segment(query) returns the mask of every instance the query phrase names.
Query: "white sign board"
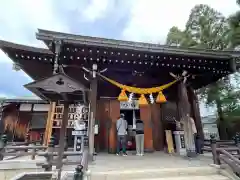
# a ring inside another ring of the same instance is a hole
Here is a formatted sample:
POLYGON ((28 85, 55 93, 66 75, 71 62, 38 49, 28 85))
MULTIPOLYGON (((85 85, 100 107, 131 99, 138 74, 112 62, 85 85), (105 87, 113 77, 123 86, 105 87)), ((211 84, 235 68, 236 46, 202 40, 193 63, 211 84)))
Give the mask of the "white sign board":
POLYGON ((20 111, 31 111, 32 107, 32 104, 21 104, 20 107, 20 111))
POLYGON ((80 131, 74 130, 76 131, 72 131, 72 135, 75 136, 80 136, 84 135, 85 132, 84 131, 80 131))
POLYGON ((98 134, 98 125, 95 125, 94 128, 94 134, 98 134))
POLYGON ((120 109, 122 110, 126 109, 126 110, 130 109, 128 110, 135 109, 139 109, 139 105, 137 100, 133 100, 132 102, 120 102, 120 109))
POLYGON ((48 104, 34 104, 33 111, 48 111, 50 107, 50 105, 48 104))

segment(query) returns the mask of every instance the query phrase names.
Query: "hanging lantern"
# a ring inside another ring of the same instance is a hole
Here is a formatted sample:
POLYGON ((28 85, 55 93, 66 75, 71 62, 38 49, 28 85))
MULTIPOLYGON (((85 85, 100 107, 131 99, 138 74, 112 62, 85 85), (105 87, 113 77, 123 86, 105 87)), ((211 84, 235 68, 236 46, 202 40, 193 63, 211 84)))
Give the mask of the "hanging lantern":
POLYGON ((131 102, 132 102, 134 94, 135 93, 130 93, 128 101, 131 102))
POLYGON ((145 94, 141 94, 141 95, 138 101, 139 103, 139 105, 147 105, 148 104, 147 100, 144 95, 145 94))
POLYGON ((151 104, 153 104, 155 101, 152 94, 149 95, 149 96, 151 104))
POLYGON ((162 92, 163 91, 160 91, 156 99, 156 102, 159 103, 165 103, 167 101, 166 98, 162 92))
POLYGON ((120 94, 119 95, 118 100, 121 101, 128 101, 128 98, 124 89, 122 89, 120 94))

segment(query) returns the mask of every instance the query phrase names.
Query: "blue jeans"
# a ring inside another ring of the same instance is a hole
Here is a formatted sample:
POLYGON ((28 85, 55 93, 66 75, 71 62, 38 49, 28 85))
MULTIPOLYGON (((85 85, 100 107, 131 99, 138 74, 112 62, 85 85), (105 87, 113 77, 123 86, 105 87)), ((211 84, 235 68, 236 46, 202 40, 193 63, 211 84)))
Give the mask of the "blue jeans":
POLYGON ((120 148, 122 144, 122 152, 125 153, 126 153, 126 135, 117 135, 117 153, 120 153, 120 148))

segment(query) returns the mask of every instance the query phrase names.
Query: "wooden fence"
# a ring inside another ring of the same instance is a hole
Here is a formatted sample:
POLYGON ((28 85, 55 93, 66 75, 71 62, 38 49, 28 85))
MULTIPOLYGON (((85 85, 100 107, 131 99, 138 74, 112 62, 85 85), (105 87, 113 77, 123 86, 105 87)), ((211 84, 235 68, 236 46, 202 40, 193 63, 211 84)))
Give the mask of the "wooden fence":
POLYGON ((20 156, 30 156, 31 160, 35 160, 37 155, 38 156, 43 157, 46 159, 45 160, 41 162, 37 162, 36 165, 41 167, 44 168, 44 171, 49 172, 53 170, 52 166, 73 165, 77 165, 76 169, 75 170, 74 179, 78 180, 82 180, 84 172, 88 169, 88 148, 84 148, 84 152, 79 152, 69 151, 68 147, 67 146, 67 141, 65 144, 65 150, 63 153, 63 157, 61 161, 59 163, 58 158, 58 151, 59 147, 55 145, 55 138, 53 137, 50 138, 50 141, 48 146, 44 146, 43 147, 42 142, 32 142, 28 141, 19 143, 7 143, 7 141, 6 136, 3 135, 0 140, 0 161, 5 159, 4 158, 4 157, 9 156, 19 157, 20 156), (68 160, 69 155, 70 156, 76 156, 80 158, 74 158, 74 160, 68 160))
POLYGON ((213 162, 214 164, 219 165, 227 165, 232 169, 235 174, 239 176, 240 174, 240 159, 239 161, 240 155, 240 136, 238 135, 236 135, 235 139, 226 141, 224 140, 216 140, 214 136, 211 136, 211 139, 206 141, 204 141, 204 144, 203 151, 212 152, 213 162))

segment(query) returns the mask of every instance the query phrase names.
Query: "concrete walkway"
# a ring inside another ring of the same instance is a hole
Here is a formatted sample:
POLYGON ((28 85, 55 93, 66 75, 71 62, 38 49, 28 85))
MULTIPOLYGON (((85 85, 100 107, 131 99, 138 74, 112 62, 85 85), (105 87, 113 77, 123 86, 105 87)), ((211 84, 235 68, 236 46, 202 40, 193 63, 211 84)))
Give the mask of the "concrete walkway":
MULTIPOLYGON (((206 166, 210 164, 212 164, 212 158, 208 156, 200 155, 198 157, 190 159, 188 158, 182 157, 175 155, 170 155, 163 152, 157 152, 153 153, 146 154, 142 157, 141 157, 133 155, 129 155, 125 157, 121 156, 117 156, 113 154, 101 153, 96 156, 96 160, 91 164, 89 165, 89 169, 94 172, 99 171, 110 171, 128 169, 141 169, 148 168, 146 169, 157 168, 170 168, 191 167, 195 167, 206 166)), ((64 166, 64 170, 70 170, 74 169, 75 166, 64 166)), ((71 159, 73 158, 72 156, 71 159)))
MULTIPOLYGON (((133 155, 129 155, 126 157, 121 156, 117 156, 113 154, 101 153, 96 156, 96 160, 88 166, 91 173, 92 180, 120 180, 124 179, 129 180, 137 179, 150 180, 160 180, 167 179, 171 180, 171 178, 175 180, 181 175, 183 180, 188 180, 195 179, 218 180, 224 180, 228 179, 217 174, 216 170, 209 165, 213 163, 211 156, 207 155, 199 155, 198 157, 190 159, 185 157, 181 157, 176 155, 170 155, 163 152, 157 152, 153 153, 145 154, 145 156, 141 157, 133 155)), ((70 180, 73 176, 71 172, 76 166, 64 166, 64 171, 68 177, 70 180)))
MULTIPOLYGON (((213 163, 212 159, 211 154, 209 154, 199 155, 198 157, 190 159, 188 158, 175 155, 170 155, 166 153, 162 152, 155 152, 153 153, 147 153, 143 156, 141 157, 133 155, 130 152, 128 156, 124 157, 125 156, 116 156, 115 154, 101 153, 98 154, 95 161, 89 165, 89 168, 98 171, 110 171, 120 169, 126 169, 131 168, 129 169, 150 168, 169 168, 190 167, 194 167, 205 166, 213 163)), ((33 160, 31 160, 31 156, 22 156, 8 161, 11 162, 11 161, 15 162, 20 161, 18 162, 25 161, 29 162, 33 160)), ((64 166, 64 170, 71 170, 75 169, 75 165, 66 165, 68 166, 64 166)), ((35 162, 36 161, 45 161, 45 158, 43 157, 36 156, 35 162)), ((69 160, 74 161, 79 158, 80 160, 80 157, 76 156, 72 157, 68 157, 69 160)))
MULTIPOLYGON (((161 173, 165 171, 171 169, 177 172, 176 168, 177 169, 182 168, 190 169, 187 167, 198 168, 204 168, 208 167, 213 162, 211 155, 207 154, 203 155, 199 155, 198 157, 190 159, 185 157, 181 157, 176 155, 170 155, 163 152, 157 152, 153 153, 146 153, 143 157, 133 155, 130 153, 127 157, 121 156, 117 156, 113 154, 100 153, 96 156, 96 160, 92 163, 89 164, 89 170, 94 174, 109 173, 120 172, 124 171, 125 172, 129 171, 134 172, 142 171, 150 172, 154 171, 161 173)), ((36 162, 43 162, 46 158, 37 156, 35 161, 30 160, 30 156, 26 156, 22 157, 19 157, 13 160, 9 160, 7 164, 14 169, 19 169, 23 168, 20 172, 40 172, 44 170, 39 167, 36 167, 36 162), (26 167, 24 166, 29 165, 32 169, 26 167)), ((65 165, 63 168, 63 173, 72 178, 76 165, 65 165)), ((69 161, 73 161, 81 158, 77 156, 75 157, 68 157, 69 161)), ((7 167, 3 161, 0 165, 7 167)))

